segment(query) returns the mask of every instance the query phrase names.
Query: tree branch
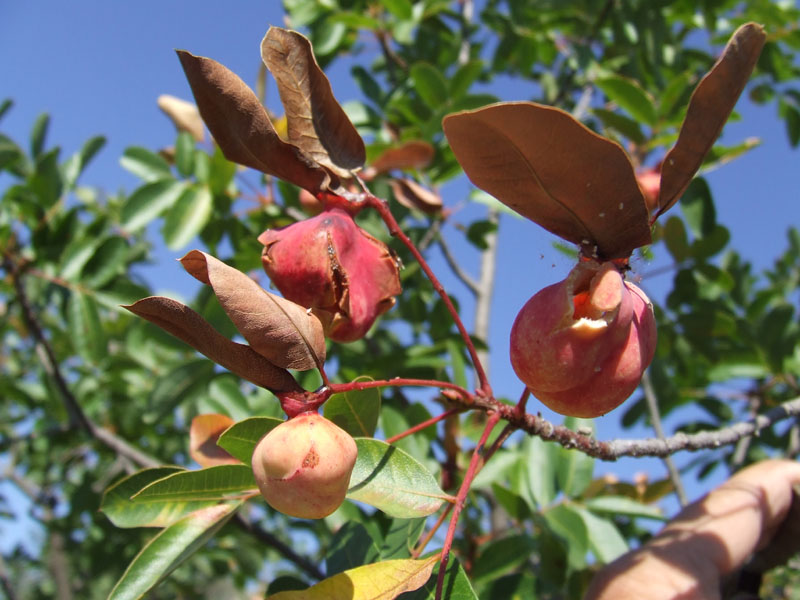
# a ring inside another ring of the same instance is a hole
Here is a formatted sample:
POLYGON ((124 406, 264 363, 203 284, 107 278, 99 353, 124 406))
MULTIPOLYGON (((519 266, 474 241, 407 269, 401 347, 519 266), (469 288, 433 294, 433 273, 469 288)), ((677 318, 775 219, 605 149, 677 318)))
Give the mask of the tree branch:
MULTIPOLYGON (((747 436, 755 435, 782 420, 800 415, 800 396, 788 401, 753 419, 724 428, 691 434, 678 433, 667 438, 619 439, 608 441, 600 441, 594 438, 551 423, 538 415, 528 414, 521 416, 515 413, 515 406, 487 402, 486 398, 474 397, 472 407, 487 411, 498 411, 504 419, 519 429, 548 441, 554 441, 568 448, 573 448, 601 460, 614 461, 623 456, 639 457, 644 456, 663 457, 683 450, 692 451, 719 447, 732 444, 747 436)), ((450 399, 456 403, 463 403, 460 398, 454 397, 450 399)))
POLYGON ((314 564, 307 559, 299 555, 290 547, 272 534, 249 521, 238 512, 235 516, 235 522, 244 531, 252 535, 258 540, 274 549, 285 558, 293 563, 308 575, 316 580, 321 580, 325 578, 324 573, 314 564))
POLYGON ((479 285, 477 281, 461 267, 450 248, 444 237, 439 232, 438 239, 439 245, 446 262, 455 275, 471 292, 477 296, 480 291, 479 285))
MULTIPOLYGON (((475 291, 476 299, 474 329, 474 333, 477 338, 488 344, 491 311, 496 269, 498 236, 496 228, 499 220, 499 214, 496 209, 490 208, 488 214, 487 220, 495 225, 495 230, 485 236, 486 247, 481 254, 480 278, 475 291)), ((490 373, 489 350, 478 350, 478 357, 483 365, 488 377, 490 373)))
POLYGON ((95 424, 85 413, 72 393, 60 368, 59 363, 28 298, 20 272, 9 259, 4 261, 4 266, 11 276, 25 323, 32 335, 45 372, 54 382, 60 393, 69 417, 70 426, 79 426, 91 436, 119 454, 145 467, 153 467, 162 463, 138 449, 109 431, 95 424))
MULTIPOLYGON (((653 388, 652 381, 649 374, 649 370, 645 370, 642 379, 642 386, 654 431, 660 440, 665 440, 665 436, 661 420, 657 397, 653 388)), ((681 506, 686 506, 689 502, 678 470, 670 454, 662 459, 667 468, 670 479, 672 482, 678 499, 681 506)))

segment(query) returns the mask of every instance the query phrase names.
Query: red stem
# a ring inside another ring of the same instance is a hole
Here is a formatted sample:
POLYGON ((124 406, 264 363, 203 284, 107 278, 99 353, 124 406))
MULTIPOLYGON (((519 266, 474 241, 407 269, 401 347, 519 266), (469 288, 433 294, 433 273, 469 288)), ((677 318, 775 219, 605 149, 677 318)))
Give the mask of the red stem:
POLYGON ((431 282, 435 290, 441 297, 452 317, 460 334, 464 341, 471 358, 479 383, 478 388, 487 399, 494 397, 486 374, 473 343, 450 298, 442 285, 412 241, 405 234, 400 228, 384 200, 367 193, 365 201, 379 213, 392 236, 397 238, 407 247, 419 264, 425 274, 431 282))
POLYGON ((453 508, 454 504, 448 504, 446 508, 442 513, 433 526, 423 538, 412 552, 411 554, 412 558, 418 558, 423 553, 425 548, 442 524, 450 512, 453 508))
POLYGON ((470 404, 474 397, 469 391, 453 383, 436 380, 415 379, 397 378, 389 380, 361 381, 354 381, 346 383, 332 383, 329 387, 332 393, 341 393, 381 387, 437 387, 435 388, 454 390, 470 404))
POLYGON ((518 418, 523 418, 525 414, 527 401, 530 395, 530 390, 526 387, 524 389, 516 406, 515 405, 514 413, 518 418))
POLYGON ((463 410, 457 407, 448 410, 440 414, 418 424, 396 435, 386 439, 386 443, 391 444, 401 439, 424 429, 452 415, 462 411, 463 410))
POLYGON ((489 417, 480 439, 472 454, 471 460, 457 495, 442 551, 437 582, 435 600, 441 600, 444 582, 444 578, 455 533, 458 519, 465 503, 467 494, 474 478, 480 469, 486 443, 490 434, 500 419, 500 413, 492 412, 489 417))

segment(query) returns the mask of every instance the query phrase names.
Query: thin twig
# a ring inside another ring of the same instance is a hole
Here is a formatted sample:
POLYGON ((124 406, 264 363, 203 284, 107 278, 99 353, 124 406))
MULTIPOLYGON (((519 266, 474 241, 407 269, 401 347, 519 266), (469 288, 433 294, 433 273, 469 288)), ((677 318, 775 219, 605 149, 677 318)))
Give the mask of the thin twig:
POLYGON ((447 418, 462 411, 461 407, 456 407, 445 411, 442 413, 415 425, 404 431, 386 439, 386 443, 391 444, 403 438, 418 432, 447 418))
MULTIPOLYGON (((648 410, 654 431, 659 439, 664 440, 665 436, 658 405, 658 401, 652 383, 648 370, 646 370, 642 377, 642 385, 648 410)), ((687 506, 688 500, 681 478, 679 471, 671 455, 667 455, 662 459, 666 467, 681 506, 687 506)))
POLYGON ((324 573, 313 563, 304 557, 296 553, 292 548, 269 532, 249 521, 239 513, 237 513, 234 520, 239 527, 246 532, 252 535, 258 540, 274 549, 285 558, 297 566, 308 575, 316 580, 321 580, 325 578, 324 573))
MULTIPOLYGON (((474 327, 474 333, 476 337, 488 344, 491 312, 496 270, 498 240, 497 227, 499 220, 499 212, 495 209, 490 208, 486 219, 496 227, 484 237, 486 247, 481 254, 480 279, 477 286, 474 327)), ((488 377, 490 372, 489 354, 488 350, 478 350, 478 357, 483 365, 488 377)))
POLYGON ((456 276, 476 297, 480 292, 479 283, 468 273, 463 269, 456 259, 444 237, 440 233, 438 237, 438 242, 443 256, 447 264, 456 276))
POLYGON ((402 230, 389 209, 385 201, 367 192, 363 200, 379 213, 391 235, 399 239, 412 254, 431 283, 434 289, 439 295, 453 319, 469 353, 478 381, 477 387, 490 404, 495 402, 485 370, 472 341, 460 317, 444 287, 414 244, 402 230))

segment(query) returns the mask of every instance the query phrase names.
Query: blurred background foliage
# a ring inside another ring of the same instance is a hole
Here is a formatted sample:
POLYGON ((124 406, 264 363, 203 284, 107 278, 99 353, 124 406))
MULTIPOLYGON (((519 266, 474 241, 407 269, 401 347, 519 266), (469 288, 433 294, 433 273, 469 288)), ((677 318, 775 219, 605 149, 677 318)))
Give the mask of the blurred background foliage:
MULTIPOLYGON (((195 415, 215 411, 239 420, 252 415, 280 416, 279 404, 268 392, 239 381, 158 329, 119 308, 153 292, 142 272, 162 242, 177 254, 198 246, 269 285, 260 268, 259 232, 304 218, 306 208, 297 189, 276 180, 246 176, 209 143, 179 132, 172 149, 129 147, 119 161, 142 181, 137 188, 109 195, 80 176, 106 140, 92 137, 76 154, 66 157, 48 137, 49 116, 33 122, 28 140, 14 140, 0 133, 0 274, 0 449, 5 479, 27 497, 26 509, 44 532, 35 553, 19 543, 0 557, 0 580, 7 598, 105 598, 153 530, 116 528, 98 510, 104 488, 147 463, 188 465, 188 424, 195 415)), ((654 166, 674 141, 690 92, 734 27, 749 20, 764 24, 769 39, 746 92, 750 101, 774 106, 793 148, 800 144, 800 14, 794 2, 749 1, 548 0, 460 0, 284 0, 288 26, 308 34, 322 67, 346 59, 362 98, 344 105, 368 144, 368 162, 404 141, 425 141, 436 150, 431 165, 403 174, 432 191, 461 173, 440 129, 444 114, 494 103, 493 87, 513 81, 518 97, 559 106, 627 148, 639 167, 654 166)), ((673 280, 665 301, 656 306, 660 343, 649 375, 662 411, 687 432, 724 427, 764 412, 799 395, 800 335, 796 308, 800 281, 800 233, 778 220, 787 248, 766 271, 758 271, 729 244, 729 231, 717 219, 711 190, 701 175, 682 198, 680 212, 662 222, 644 258, 667 255, 673 280)), ((644 540, 663 517, 657 502, 675 491, 673 482, 595 476, 594 459, 537 439, 513 435, 487 465, 473 487, 455 546, 465 598, 579 598, 594 568, 644 540)), ((319 577, 380 559, 407 556, 423 531, 423 523, 401 523, 349 503, 332 517, 316 522, 292 520, 256 502, 152 592, 151 598, 247 598, 313 583, 319 577)), ((445 309, 409 254, 395 245, 403 262, 403 294, 364 341, 330 347, 330 364, 338 382, 361 376, 439 379, 469 385, 468 358, 445 309)), ((453 493, 481 429, 481 415, 466 414, 397 443, 437 474, 446 490, 453 493)), ((767 456, 795 456, 800 450, 800 425, 792 419, 738 445, 699 452, 682 476, 701 479, 715 469, 730 470, 767 456)), ((390 388, 383 393, 380 429, 387 438, 441 411, 444 399, 390 388)), ((389 172, 369 182, 374 194, 388 199, 409 235, 426 252, 439 244, 448 209, 428 214, 396 202, 389 172)), ((490 253, 500 205, 478 193, 471 200, 487 204, 460 233, 480 254, 490 253)), ((207 287, 190 304, 227 337, 237 333, 207 287)), ((643 394, 639 393, 617 412, 623 427, 652 423, 643 394)), ((769 580, 771 597, 788 597, 799 580, 790 567, 769 580)), ((754 144, 715 147, 705 168, 732 160, 754 144)), ((386 242, 389 238, 375 214, 363 214, 360 224, 386 242)), ((0 518, 11 518, 19 508, 0 497, 0 518)), ((319 383, 311 374, 301 383, 311 389, 319 383)), ((569 427, 592 427, 590 422, 568 420, 569 427)), ((0 116, 14 108, 9 99, 0 106, 0 116)), ((423 589, 407 597, 433 597, 423 589)))

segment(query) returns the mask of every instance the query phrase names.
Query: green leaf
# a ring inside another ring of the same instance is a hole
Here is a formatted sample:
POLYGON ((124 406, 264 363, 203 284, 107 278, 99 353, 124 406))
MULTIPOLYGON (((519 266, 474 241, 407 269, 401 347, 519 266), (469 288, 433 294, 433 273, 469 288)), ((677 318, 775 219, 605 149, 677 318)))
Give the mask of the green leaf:
POLYGON ((448 497, 440 488, 432 474, 414 458, 397 448, 378 440, 359 438, 356 442, 358 450, 358 457, 351 477, 348 498, 369 504, 378 508, 389 516, 401 518, 410 518, 426 516, 435 512, 448 497))
POLYGON ((176 142, 175 151, 175 164, 179 173, 185 177, 191 176, 194 171, 196 146, 194 138, 190 132, 179 132, 176 142))
POLYGON ((413 65, 410 70, 410 75, 415 89, 424 102, 433 110, 439 109, 447 103, 448 99, 447 82, 437 68, 428 63, 422 62, 418 62, 413 65))
POLYGON ((693 235, 700 238, 713 231, 716 226, 716 213, 710 189, 706 181, 702 178, 695 178, 690 184, 680 202, 682 212, 693 235))
POLYGON ((62 254, 59 267, 59 273, 60 277, 68 281, 76 281, 78 276, 103 240, 93 236, 80 235, 68 242, 62 254))
POLYGON ((543 513, 544 519, 551 530, 559 537, 566 541, 568 550, 567 556, 568 564, 571 570, 579 570, 584 568, 586 564, 585 558, 589 548, 587 527, 581 515, 571 506, 564 504, 557 504, 543 513))
POLYGON ((605 127, 615 130, 632 141, 637 144, 643 144, 647 141, 637 121, 615 112, 603 109, 592 109, 592 113, 601 120, 605 127))
POLYGON ((678 107, 683 106, 681 100, 688 99, 691 84, 693 76, 691 73, 681 73, 671 80, 659 95, 658 102, 658 111, 660 117, 665 118, 671 117, 678 107))
POLYGON ((556 484, 555 463, 553 453, 554 445, 546 443, 538 437, 530 437, 525 440, 523 447, 525 451, 521 463, 523 470, 523 480, 527 483, 526 490, 529 496, 532 508, 549 506, 556 497, 556 484))
POLYGON ((495 499, 506 511, 510 517, 518 521, 523 521, 531 516, 531 510, 527 501, 520 495, 506 488, 505 486, 493 483, 491 487, 495 499))
POLYGON ((464 96, 475 81, 482 73, 484 65, 483 61, 479 60, 471 60, 460 66, 449 80, 449 96, 454 99, 459 99, 464 96))
POLYGON ((241 389, 241 380, 237 377, 229 373, 221 373, 212 380, 209 387, 209 392, 210 400, 217 407, 217 411, 227 415, 235 421, 239 421, 248 418, 251 412, 247 399, 241 389))
POLYGON ((124 152, 120 162, 121 166, 127 170, 145 181, 154 181, 172 177, 169 164, 160 156, 143 147, 129 147, 124 152))
POLYGON ((433 568, 437 561, 437 555, 424 559, 404 559, 380 562, 354 568, 325 579, 305 590, 281 592, 270 597, 270 600, 324 600, 349 598, 353 600, 390 600, 406 592, 416 590, 427 581, 433 568))
POLYGON ((380 557, 382 560, 403 558, 411 557, 411 551, 415 546, 425 528, 426 522, 426 518, 410 519, 392 519, 380 545, 380 557))
POLYGON ((681 262, 690 256, 690 250, 686 230, 683 221, 676 216, 672 216, 665 223, 663 229, 663 236, 666 247, 676 262, 681 262))
POLYGON ((33 158, 39 158, 44 151, 47 133, 49 128, 50 118, 48 114, 44 113, 39 115, 33 126, 31 131, 30 150, 33 158))
POLYGON ((115 235, 102 242, 82 269, 80 279, 83 284, 90 288, 100 288, 104 286, 118 275, 124 273, 129 250, 128 242, 123 238, 115 235))
POLYGON ((125 201, 121 210, 120 224, 123 230, 130 232, 134 232, 150 223, 154 219, 159 216, 168 208, 174 205, 183 192, 187 189, 187 183, 170 178, 146 183, 135 190, 125 201))
POLYGON ((208 187, 204 186, 193 186, 185 189, 177 201, 168 212, 162 231, 164 236, 165 242, 170 249, 175 250, 186 246, 203 229, 210 219, 213 208, 213 197, 208 187))
POLYGON ((595 82, 610 99, 627 112, 636 120, 651 126, 655 125, 657 121, 657 115, 653 99, 640 85, 637 81, 620 76, 616 75, 599 79, 595 82))
POLYGON ((77 152, 64 164, 63 169, 65 184, 68 188, 72 188, 81 174, 94 156, 99 152, 106 143, 106 138, 102 136, 96 136, 88 140, 83 146, 80 151, 77 152))
POLYGON ((411 19, 413 14, 411 1, 407 0, 382 0, 382 6, 388 10, 391 14, 399 20, 407 20, 411 19))
POLYGON ((498 539, 481 546, 479 550, 480 554, 471 573, 472 580, 477 582, 483 579, 493 579, 508 572, 529 560, 530 556, 536 549, 533 539, 527 534, 522 533, 498 539))
POLYGON ((253 417, 234 424, 221 434, 216 444, 247 465, 250 465, 253 452, 260 439, 275 427, 285 422, 279 419, 270 417, 253 417))
POLYGON ((13 101, 9 98, 5 98, 0 105, 0 119, 2 119, 5 115, 13 106, 13 101))
POLYGON ((213 194, 224 194, 231 184, 236 173, 237 165, 232 162, 227 160, 220 149, 216 146, 209 165, 208 185, 213 194))
POLYGON ((199 391, 205 391, 210 381, 215 376, 214 363, 204 358, 199 359, 192 359, 176 367, 161 377, 156 381, 148 401, 151 410, 143 415, 143 422, 148 423, 154 423, 170 412, 186 398, 199 391))
MULTIPOLYGON (((323 408, 325 417, 355 437, 370 437, 374 435, 376 429, 381 406, 381 394, 379 388, 370 388, 365 390, 340 393, 332 395, 326 402, 323 408)), ((366 377, 360 377, 355 381, 364 380, 373 380, 366 377)))
MULTIPOLYGON (((447 600, 479 600, 473 588, 469 578, 458 560, 451 555, 445 574, 443 587, 447 600)), ((426 584, 414 592, 407 593, 402 596, 402 600, 434 600, 440 564, 437 562, 426 584)))
POLYGON ((583 520, 586 528, 590 550, 602 563, 609 563, 628 551, 628 546, 616 527, 611 521, 599 517, 580 507, 573 507, 583 520))
POLYGON ((601 496, 589 499, 584 502, 585 506, 594 513, 604 513, 612 515, 625 515, 633 517, 641 517, 663 521, 667 519, 658 506, 651 506, 625 496, 601 496))
POLYGON ((366 564, 373 563, 381 559, 379 547, 382 542, 382 537, 378 528, 372 528, 371 532, 364 524, 350 520, 344 524, 334 535, 326 552, 326 573, 330 576, 366 564))
POLYGON ((164 579, 176 568, 213 537, 239 507, 242 502, 230 502, 201 509, 189 514, 165 529, 151 540, 134 559, 111 592, 108 600, 135 600, 141 598, 164 579))
POLYGON ((479 220, 471 223, 468 228, 466 234, 468 240, 480 250, 484 250, 488 249, 488 244, 485 238, 497 231, 497 223, 487 220, 479 220))
POLYGON ((2 134, 0 134, 0 170, 7 168, 13 171, 14 169, 14 165, 19 162, 25 162, 25 157, 22 150, 13 140, 2 134))
POLYGON ((107 355, 107 338, 101 322, 96 302, 88 295, 75 292, 70 295, 67 306, 69 334, 77 352, 85 360, 90 363, 100 363, 107 355))
POLYGON ((132 497, 134 501, 150 500, 163 501, 184 501, 224 499, 257 489, 252 469, 248 465, 228 464, 209 467, 194 471, 183 471, 169 475, 148 485, 132 497))
POLYGON ((217 505, 217 500, 194 501, 186 502, 147 500, 131 500, 132 496, 148 485, 175 473, 183 472, 183 469, 176 467, 158 467, 139 471, 119 481, 106 489, 99 508, 116 527, 124 528, 145 527, 167 527, 187 514, 202 508, 217 505))
MULTIPOLYGON (((594 469, 594 459, 577 450, 554 445, 556 480, 561 491, 568 497, 579 497, 591 482, 594 469)), ((583 428, 593 429, 591 419, 581 419, 568 417, 563 425, 574 431, 583 428)))

